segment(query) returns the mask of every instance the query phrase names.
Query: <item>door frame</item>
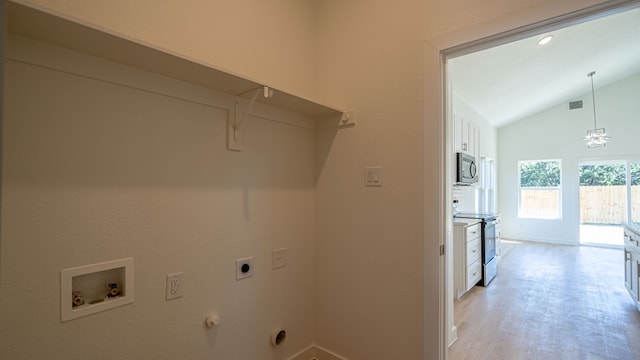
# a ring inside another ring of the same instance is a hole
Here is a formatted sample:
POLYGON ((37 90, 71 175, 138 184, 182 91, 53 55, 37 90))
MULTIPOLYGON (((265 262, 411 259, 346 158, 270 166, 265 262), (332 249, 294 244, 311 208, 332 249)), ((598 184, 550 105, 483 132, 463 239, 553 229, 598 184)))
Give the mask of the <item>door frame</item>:
MULTIPOLYGON (((502 32, 497 33, 480 39, 462 43, 446 48, 440 47, 441 111, 441 124, 445 141, 443 143, 441 149, 443 156, 444 165, 441 169, 441 179, 444 189, 444 195, 440 199, 445 219, 439 232, 445 235, 440 244, 447 250, 439 263, 440 270, 439 307, 441 313, 439 317, 440 329, 439 339, 441 344, 440 357, 445 360, 449 358, 449 346, 451 341, 450 336, 457 336, 457 330, 453 321, 453 298, 452 294, 453 286, 452 266, 453 222, 451 205, 453 185, 452 176, 454 170, 452 153, 454 147, 453 132, 452 86, 448 63, 451 59, 537 35, 575 25, 640 7, 640 2, 636 0, 612 0, 589 7, 502 32)), ((495 165, 499 167, 499 156, 495 165)), ((469 37, 474 35, 467 33, 469 37)))

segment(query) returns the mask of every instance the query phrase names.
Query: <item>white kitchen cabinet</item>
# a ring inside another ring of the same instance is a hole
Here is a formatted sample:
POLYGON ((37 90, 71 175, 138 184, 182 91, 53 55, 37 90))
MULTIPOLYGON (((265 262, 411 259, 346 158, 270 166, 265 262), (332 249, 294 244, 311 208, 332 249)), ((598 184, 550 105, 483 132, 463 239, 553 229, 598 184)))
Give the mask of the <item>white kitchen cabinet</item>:
POLYGON ((635 288, 637 287, 637 284, 632 281, 633 277, 633 264, 635 260, 632 252, 631 252, 625 248, 624 252, 625 256, 625 286, 627 290, 633 299, 636 300, 635 288))
POLYGON ((454 279, 454 297, 459 298, 463 295, 482 279, 481 236, 481 221, 476 219, 457 219, 454 223, 454 235, 453 239, 454 263, 453 273, 454 279))
POLYGON ((495 224, 495 236, 496 256, 501 256, 501 220, 499 216, 495 224))
POLYGON ((463 152, 479 158, 480 154, 480 132, 479 127, 474 124, 473 122, 466 118, 458 115, 454 113, 454 140, 455 152, 463 152))
POLYGON ((640 272, 640 229, 631 226, 625 225, 624 234, 624 281, 625 287, 636 305, 636 307, 640 312, 640 290, 638 287, 640 284, 639 278, 640 272))

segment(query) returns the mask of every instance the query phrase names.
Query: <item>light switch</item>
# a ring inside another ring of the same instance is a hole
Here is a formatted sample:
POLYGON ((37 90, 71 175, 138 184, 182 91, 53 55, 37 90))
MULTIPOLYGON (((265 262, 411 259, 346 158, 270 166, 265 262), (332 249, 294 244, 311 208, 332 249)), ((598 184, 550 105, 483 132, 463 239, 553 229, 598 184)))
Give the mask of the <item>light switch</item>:
POLYGON ((277 249, 272 251, 272 269, 276 269, 281 268, 286 266, 287 255, 286 248, 280 248, 282 249, 277 249))
POLYGON ((365 169, 364 180, 364 185, 367 186, 382 186, 383 181, 382 176, 382 168, 380 167, 366 167, 365 169))

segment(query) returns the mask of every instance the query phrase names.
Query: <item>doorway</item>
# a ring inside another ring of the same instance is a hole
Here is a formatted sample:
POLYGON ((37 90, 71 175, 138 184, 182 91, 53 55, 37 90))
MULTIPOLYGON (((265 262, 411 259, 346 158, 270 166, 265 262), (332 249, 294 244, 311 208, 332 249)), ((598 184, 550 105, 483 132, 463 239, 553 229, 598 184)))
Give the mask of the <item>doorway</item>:
POLYGON ((616 161, 582 162, 578 165, 579 174, 579 192, 580 230, 579 241, 581 245, 623 246, 623 231, 622 224, 628 218, 627 209, 628 192, 627 179, 627 161, 616 161))
MULTIPOLYGON (((466 100, 464 96, 460 96, 454 91, 452 80, 454 70, 450 60, 497 47, 530 37, 536 37, 551 30, 556 30, 592 20, 605 17, 614 13, 619 13, 630 9, 620 5, 606 8, 604 6, 592 8, 581 12, 552 20, 516 31, 506 33, 443 51, 445 90, 444 95, 446 107, 445 112, 446 116, 447 144, 445 148, 447 151, 456 148, 452 130, 454 121, 454 104, 456 97, 466 100)), ((487 153, 486 143, 483 136, 480 139, 479 151, 476 155, 478 159, 485 157, 495 158, 494 168, 501 168, 500 155, 496 153, 487 153)), ((445 174, 447 179, 447 203, 451 204, 453 188, 454 188, 450 179, 455 169, 453 161, 447 161, 445 174)), ((508 197, 499 191, 501 186, 499 177, 495 185, 495 192, 498 198, 498 204, 502 204, 501 198, 508 197)), ((457 330, 454 323, 446 323, 444 333, 455 336, 457 330)), ((492 82, 474 81, 480 92, 492 82)), ((441 295, 446 299, 452 299, 451 293, 454 286, 447 285, 446 294, 441 295)), ((499 102, 503 108, 509 104, 509 97, 502 97, 499 102)), ((445 309, 452 312, 454 306, 452 302, 447 300, 445 309)), ((452 248, 453 242, 449 233, 446 242, 447 248, 452 248)), ((447 269, 451 269, 451 258, 445 258, 447 269)), ((504 208, 497 206, 495 210, 499 212, 505 212, 504 208)), ((510 88, 504 89, 506 95, 510 95, 510 88)), ((451 274, 447 273, 447 284, 450 282, 451 274)), ((449 338, 446 343, 451 344, 456 340, 449 338)), ((630 210, 625 211, 632 217, 634 213, 630 210)), ((447 312, 444 318, 454 317, 447 312)), ((637 196, 628 192, 627 197, 637 196)), ((631 207, 632 201, 628 201, 627 207, 631 207)), ((540 144, 544 143, 545 139, 541 139, 540 144)), ((640 216, 637 217, 636 221, 640 221, 640 216)), ((485 204, 479 204, 483 209, 485 204)), ((523 82, 516 84, 520 87, 523 82)), ((483 132, 482 125, 479 132, 483 132)), ((447 228, 451 228, 450 222, 447 228)), ((452 222, 451 218, 446 221, 452 222)))
POLYGON ((590 161, 579 163, 580 223, 580 244, 585 245, 616 246, 623 247, 623 223, 637 222, 640 217, 639 211, 640 203, 640 162, 626 159, 622 160, 590 161))

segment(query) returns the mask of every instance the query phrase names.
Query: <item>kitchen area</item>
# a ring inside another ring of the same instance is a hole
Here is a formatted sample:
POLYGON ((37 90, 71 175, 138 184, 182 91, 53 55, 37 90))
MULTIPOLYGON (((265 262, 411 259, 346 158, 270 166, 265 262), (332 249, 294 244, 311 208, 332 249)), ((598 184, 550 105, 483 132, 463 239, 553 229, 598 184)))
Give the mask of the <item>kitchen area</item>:
POLYGON ((481 149, 481 143, 490 139, 486 134, 494 129, 481 128, 481 117, 473 113, 473 109, 466 109, 460 100, 456 108, 464 111, 455 111, 453 128, 454 138, 454 183, 452 188, 453 240, 453 286, 454 298, 458 299, 475 286, 488 286, 497 274, 497 264, 500 254, 500 215, 496 208, 496 160, 486 154, 496 149, 488 145, 481 149))
MULTIPOLYGON (((593 85, 595 70, 602 80, 605 69, 613 75, 616 66, 592 60, 593 51, 583 53, 574 47, 569 68, 575 69, 576 60, 588 59, 583 68, 570 76, 546 74, 551 67, 565 73, 566 66, 544 66, 539 63, 551 53, 564 47, 545 46, 536 42, 544 37, 536 38, 500 47, 479 51, 473 58, 464 56, 448 61, 447 75, 451 77, 451 99, 448 103, 449 146, 448 151, 448 197, 451 214, 448 218, 447 249, 447 304, 451 307, 447 316, 448 341, 458 358, 514 358, 503 351, 513 344, 509 338, 495 338, 520 332, 511 319, 523 312, 516 311, 501 318, 518 283, 510 281, 528 269, 530 277, 537 279, 542 269, 546 269, 545 283, 558 273, 563 275, 556 296, 545 295, 571 311, 558 311, 557 319, 565 313, 576 314, 581 311, 571 294, 587 294, 592 284, 611 284, 604 290, 617 291, 615 295, 579 299, 580 304, 589 304, 585 311, 587 319, 601 297, 611 301, 605 307, 614 308, 613 303, 619 300, 624 313, 632 317, 610 328, 620 329, 629 324, 636 324, 637 315, 629 305, 627 295, 632 299, 634 308, 640 309, 640 222, 637 207, 640 191, 640 181, 636 180, 640 161, 632 134, 638 124, 622 120, 637 112, 637 104, 629 94, 637 94, 639 76, 636 69, 607 84, 593 85), (561 167, 557 182, 547 185, 552 202, 531 206, 537 210, 547 209, 557 211, 551 215, 520 211, 528 193, 520 175, 527 161, 553 160, 561 167), (533 77, 524 81, 522 68, 545 69, 544 79, 555 88, 571 89, 573 78, 580 88, 573 94, 554 98, 550 104, 540 104, 529 114, 510 112, 530 106, 538 96, 524 96, 535 84, 533 77), (587 137, 581 136, 595 120, 596 91, 598 95, 599 119, 607 119, 607 128, 614 140, 604 146, 590 146, 587 137), (618 183, 587 182, 587 166, 605 168, 606 162, 614 162, 625 169, 618 183), (596 212, 594 193, 618 193, 624 193, 620 200, 600 202, 608 214, 622 214, 624 230, 624 250, 620 249, 622 234, 619 219, 586 217, 596 212), (554 257, 565 252, 575 257, 593 253, 595 261, 583 261, 584 269, 554 257), (585 109, 571 109, 571 101, 585 99, 585 109), (540 263, 532 260, 535 248, 550 249, 539 257, 540 263), (603 282, 603 270, 608 265, 615 277, 603 282), (493 324, 505 325, 498 332, 483 331, 493 324), (523 63, 516 66, 496 65, 516 59, 523 63), (555 271, 557 264, 568 264, 570 271, 555 271), (567 273, 575 271, 577 280, 567 280, 567 273), (620 295, 623 266, 625 294, 620 295), (580 288, 566 288, 563 283, 580 284, 580 288), (527 261, 514 260, 516 255, 527 255, 527 261), (559 86, 559 81, 567 77, 567 85, 559 86), (502 239, 502 232, 516 242, 502 239)), ((573 39, 576 44, 590 32, 611 34, 610 45, 623 40, 628 31, 613 32, 631 17, 637 26, 638 15, 636 10, 593 21, 593 29, 584 24, 553 33, 555 39, 573 39)), ((546 350, 552 348, 563 327, 531 317, 530 321, 520 321, 531 330, 534 322, 550 336, 546 350)), ((590 324, 586 323, 583 328, 587 345, 596 343, 590 324)), ((608 330, 599 336, 604 339, 627 336, 608 330)), ((636 358, 636 356, 615 355, 592 356, 606 358, 636 358)), ((539 313, 547 315, 549 306, 540 305, 539 313)), ((541 343, 543 337, 523 336, 541 343)), ((602 342, 591 353, 600 354, 602 342)), ((525 309, 521 301, 513 309, 525 309)), ((572 327, 572 338, 580 326, 572 327)))
POLYGON ((451 346, 458 338, 458 324, 455 319, 456 306, 470 290, 476 287, 489 287, 498 273, 498 264, 501 252, 501 215, 498 210, 497 187, 498 142, 497 127, 459 95, 456 90, 462 86, 457 58, 448 62, 448 71, 451 78, 453 91, 450 99, 449 128, 449 176, 448 197, 451 208, 451 221, 447 238, 446 247, 451 250, 446 251, 447 275, 447 308, 446 315, 447 343, 451 346))
POLYGON ((475 285, 487 287, 497 274, 498 249, 500 226, 500 214, 460 213, 454 217, 454 289, 456 298, 460 298, 475 285))
POLYGON ((498 273, 498 264, 501 252, 501 216, 497 208, 496 168, 497 164, 497 128, 463 100, 454 94, 450 125, 452 143, 450 157, 450 191, 452 222, 451 231, 447 241, 447 247, 452 250, 446 252, 447 272, 447 341, 450 346, 458 339, 458 329, 454 319, 455 306, 464 295, 476 286, 485 287, 490 286, 498 273))

